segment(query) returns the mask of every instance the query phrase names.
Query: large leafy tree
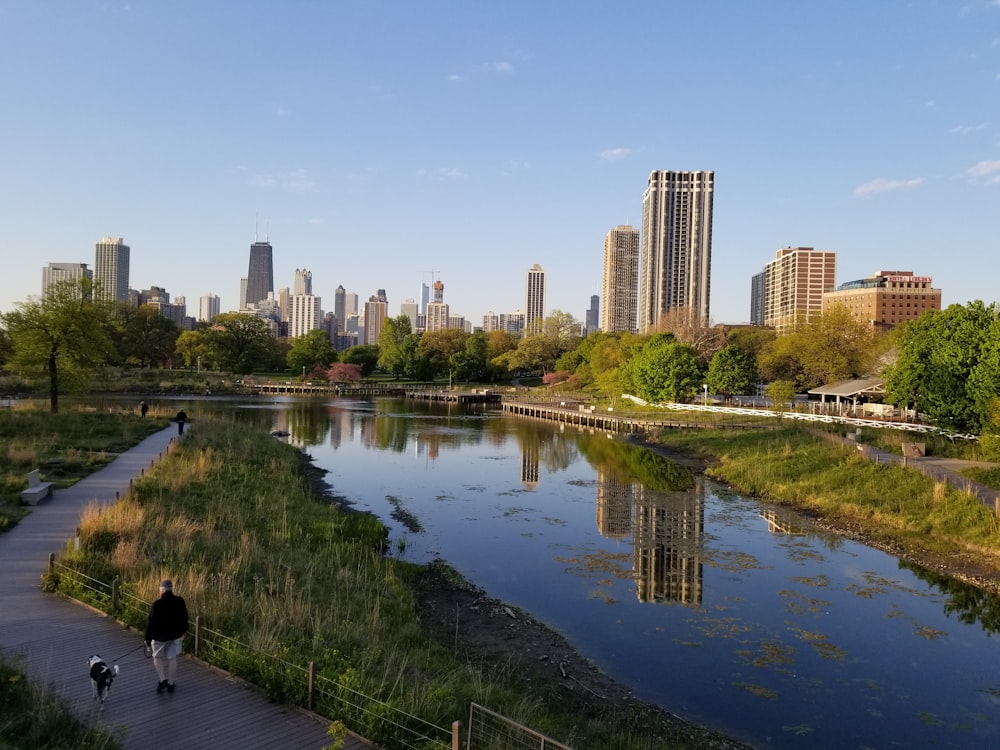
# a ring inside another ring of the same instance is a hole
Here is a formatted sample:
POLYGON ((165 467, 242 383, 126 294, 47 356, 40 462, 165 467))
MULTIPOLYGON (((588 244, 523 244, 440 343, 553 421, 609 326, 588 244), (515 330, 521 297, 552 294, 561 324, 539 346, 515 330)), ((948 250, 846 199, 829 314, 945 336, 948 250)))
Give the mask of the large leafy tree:
POLYGON ((406 352, 403 345, 406 339, 412 332, 410 317, 406 315, 400 315, 394 318, 386 318, 383 323, 378 343, 379 351, 378 367, 398 378, 404 375, 407 369, 406 352))
POLYGON ((181 332, 177 339, 175 347, 177 356, 179 356, 186 367, 210 370, 215 370, 219 368, 219 362, 214 349, 211 344, 208 332, 204 327, 195 330, 181 332))
POLYGON ((124 362, 142 367, 164 367, 170 363, 176 353, 176 343, 181 331, 175 322, 165 317, 156 309, 146 304, 135 309, 121 328, 118 350, 119 355, 124 362))
POLYGON ((362 376, 367 376, 375 371, 379 357, 379 351, 376 345, 359 344, 351 347, 341 353, 340 361, 347 364, 355 364, 359 366, 362 376))
POLYGON ((905 326, 897 339, 898 355, 895 363, 885 371, 887 400, 896 405, 910 406, 925 414, 936 423, 958 430, 976 432, 982 429, 985 415, 990 414, 990 403, 1000 379, 996 337, 1000 334, 997 306, 975 301, 964 306, 955 304, 941 311, 930 311, 905 326))
POLYGON ((752 354, 732 345, 727 345, 717 352, 710 361, 706 377, 706 382, 712 392, 726 395, 751 394, 759 380, 759 376, 756 361, 752 354))
POLYGON ((10 336, 7 330, 3 328, 0 328, 0 367, 4 366, 10 359, 13 355, 14 351, 10 336))
POLYGON ((290 349, 285 360, 294 374, 303 370, 307 373, 327 370, 331 364, 338 359, 337 353, 332 344, 326 331, 322 329, 314 329, 292 340, 290 349))
POLYGON ((89 371, 106 364, 113 351, 113 345, 107 332, 110 316, 108 305, 95 301, 93 283, 88 279, 62 281, 48 288, 45 295, 17 304, 14 310, 0 316, 9 334, 14 353, 12 362, 30 371, 34 370, 45 373, 48 378, 50 410, 58 413, 60 391, 89 371))
POLYGON ((639 352, 629 361, 628 368, 629 379, 638 396, 650 402, 681 402, 689 400, 700 390, 704 381, 704 371, 698 352, 690 345, 679 342, 670 334, 656 334, 649 338, 639 352))
POLYGON ((469 335, 460 329, 451 328, 434 331, 426 332, 421 336, 417 349, 418 356, 428 361, 434 377, 451 373, 454 377, 454 370, 451 360, 452 356, 465 350, 465 343, 469 335))
POLYGON ((221 368, 237 373, 248 374, 257 369, 269 369, 273 367, 277 344, 276 340, 267 321, 250 314, 240 313, 224 313, 215 317, 206 333, 213 356, 219 363, 221 368))
POLYGON ((797 327, 793 332, 778 336, 771 342, 764 345, 758 357, 758 365, 765 380, 783 379, 793 381, 797 390, 805 390, 829 383, 869 375, 873 372, 879 349, 879 342, 869 326, 854 319, 846 307, 839 305, 797 327))
POLYGON ((451 355, 450 364, 455 378, 461 380, 482 382, 488 380, 490 373, 488 358, 488 343, 485 333, 479 332, 467 337, 463 351, 451 355))

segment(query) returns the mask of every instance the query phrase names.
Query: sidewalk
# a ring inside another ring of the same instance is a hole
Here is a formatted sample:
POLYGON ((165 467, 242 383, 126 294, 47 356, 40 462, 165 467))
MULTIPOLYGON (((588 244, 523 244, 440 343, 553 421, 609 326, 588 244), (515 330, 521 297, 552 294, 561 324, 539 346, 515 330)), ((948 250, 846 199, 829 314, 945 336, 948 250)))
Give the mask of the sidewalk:
MULTIPOLYGON (((186 656, 178 666, 176 694, 156 694, 157 679, 151 661, 143 657, 141 635, 86 606, 41 591, 39 583, 50 553, 61 551, 76 532, 82 510, 92 502, 107 506, 127 492, 130 481, 164 455, 177 432, 173 426, 149 437, 103 469, 38 504, 26 518, 0 539, 0 650, 35 682, 51 685, 84 723, 113 731, 126 749, 184 750, 270 748, 319 749, 331 743, 326 731, 330 722, 299 708, 270 702, 262 692, 240 680, 186 656), (93 701, 86 659, 95 654, 119 665, 120 670, 103 710, 93 701)), ((350 734, 344 750, 363 750, 373 746, 350 734)))

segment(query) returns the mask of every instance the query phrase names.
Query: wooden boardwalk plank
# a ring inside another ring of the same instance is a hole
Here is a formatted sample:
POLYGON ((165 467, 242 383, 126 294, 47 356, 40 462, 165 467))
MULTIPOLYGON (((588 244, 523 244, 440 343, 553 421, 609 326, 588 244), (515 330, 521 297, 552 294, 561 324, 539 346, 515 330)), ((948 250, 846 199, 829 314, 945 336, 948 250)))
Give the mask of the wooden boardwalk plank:
MULTIPOLYGON (((39 582, 49 554, 60 550, 74 537, 82 510, 91 502, 106 506, 127 491, 130 480, 158 459, 167 449, 176 429, 172 427, 150 437, 95 474, 39 503, 23 521, 0 538, 0 647, 34 682, 49 685, 84 723, 114 731, 127 750, 155 747, 159 750, 286 748, 308 750, 329 745, 328 720, 292 706, 272 702, 257 688, 185 655, 179 660, 175 694, 156 694, 157 678, 151 661, 143 656, 141 635, 91 608, 40 590, 39 582), (118 665, 120 670, 104 706, 93 699, 86 659, 95 654, 118 665)), ((345 745, 346 750, 365 750, 373 745, 351 734, 345 745)))

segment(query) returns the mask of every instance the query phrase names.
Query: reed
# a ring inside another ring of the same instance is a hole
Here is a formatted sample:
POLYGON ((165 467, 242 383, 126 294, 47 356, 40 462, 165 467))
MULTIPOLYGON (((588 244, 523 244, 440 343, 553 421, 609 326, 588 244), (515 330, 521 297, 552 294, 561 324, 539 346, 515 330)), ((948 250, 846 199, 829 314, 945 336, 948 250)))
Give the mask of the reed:
POLYGON ((974 553, 978 559, 1000 571, 1000 539, 996 515, 975 496, 901 466, 872 463, 850 448, 829 443, 804 430, 789 428, 778 430, 745 432, 701 431, 663 431, 655 441, 682 450, 696 450, 713 458, 707 473, 743 492, 773 502, 790 505, 848 525, 859 525, 871 539, 934 554, 974 553))

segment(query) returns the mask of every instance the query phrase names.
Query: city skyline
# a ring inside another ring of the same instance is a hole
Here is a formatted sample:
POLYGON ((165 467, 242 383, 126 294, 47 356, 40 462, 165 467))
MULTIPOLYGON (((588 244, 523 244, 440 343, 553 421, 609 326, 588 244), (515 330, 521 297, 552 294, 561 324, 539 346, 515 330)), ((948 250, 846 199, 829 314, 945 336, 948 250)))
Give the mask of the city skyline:
POLYGON ((94 241, 120 235, 131 245, 130 286, 158 285, 191 300, 216 293, 224 311, 239 309, 239 282, 259 224, 275 247, 275 279, 288 286, 295 268, 310 268, 318 295, 330 299, 340 283, 366 298, 385 288, 392 309, 439 277, 447 284, 449 307, 471 321, 520 306, 525 270, 537 262, 546 272, 546 307, 584 319, 590 297, 602 289, 602 241, 610 227, 639 224, 643 186, 652 170, 712 170, 716 177, 710 306, 712 323, 748 321, 751 277, 782 247, 836 248, 838 283, 867 277, 881 268, 913 268, 933 277, 947 304, 994 300, 995 214, 1000 190, 1000 1, 975 0, 958 5, 925 2, 735 5, 654 3, 585 4, 568 16, 561 7, 524 3, 414 6, 398 2, 321 4, 293 9, 262 3, 174 6, 148 2, 58 5, 15 0, 0 7, 0 21, 9 32, 0 63, 19 74, 0 81, 5 113, 0 125, 10 175, 0 189, 10 250, 0 280, 0 312, 39 293, 38 270, 48 262, 91 262, 94 241), (682 74, 657 45, 635 45, 635 25, 671 36, 671 60, 685 60, 682 74), (114 39, 116 55, 94 54, 93 39, 114 39), (259 29, 270 30, 266 55, 245 55, 259 45, 259 29))

